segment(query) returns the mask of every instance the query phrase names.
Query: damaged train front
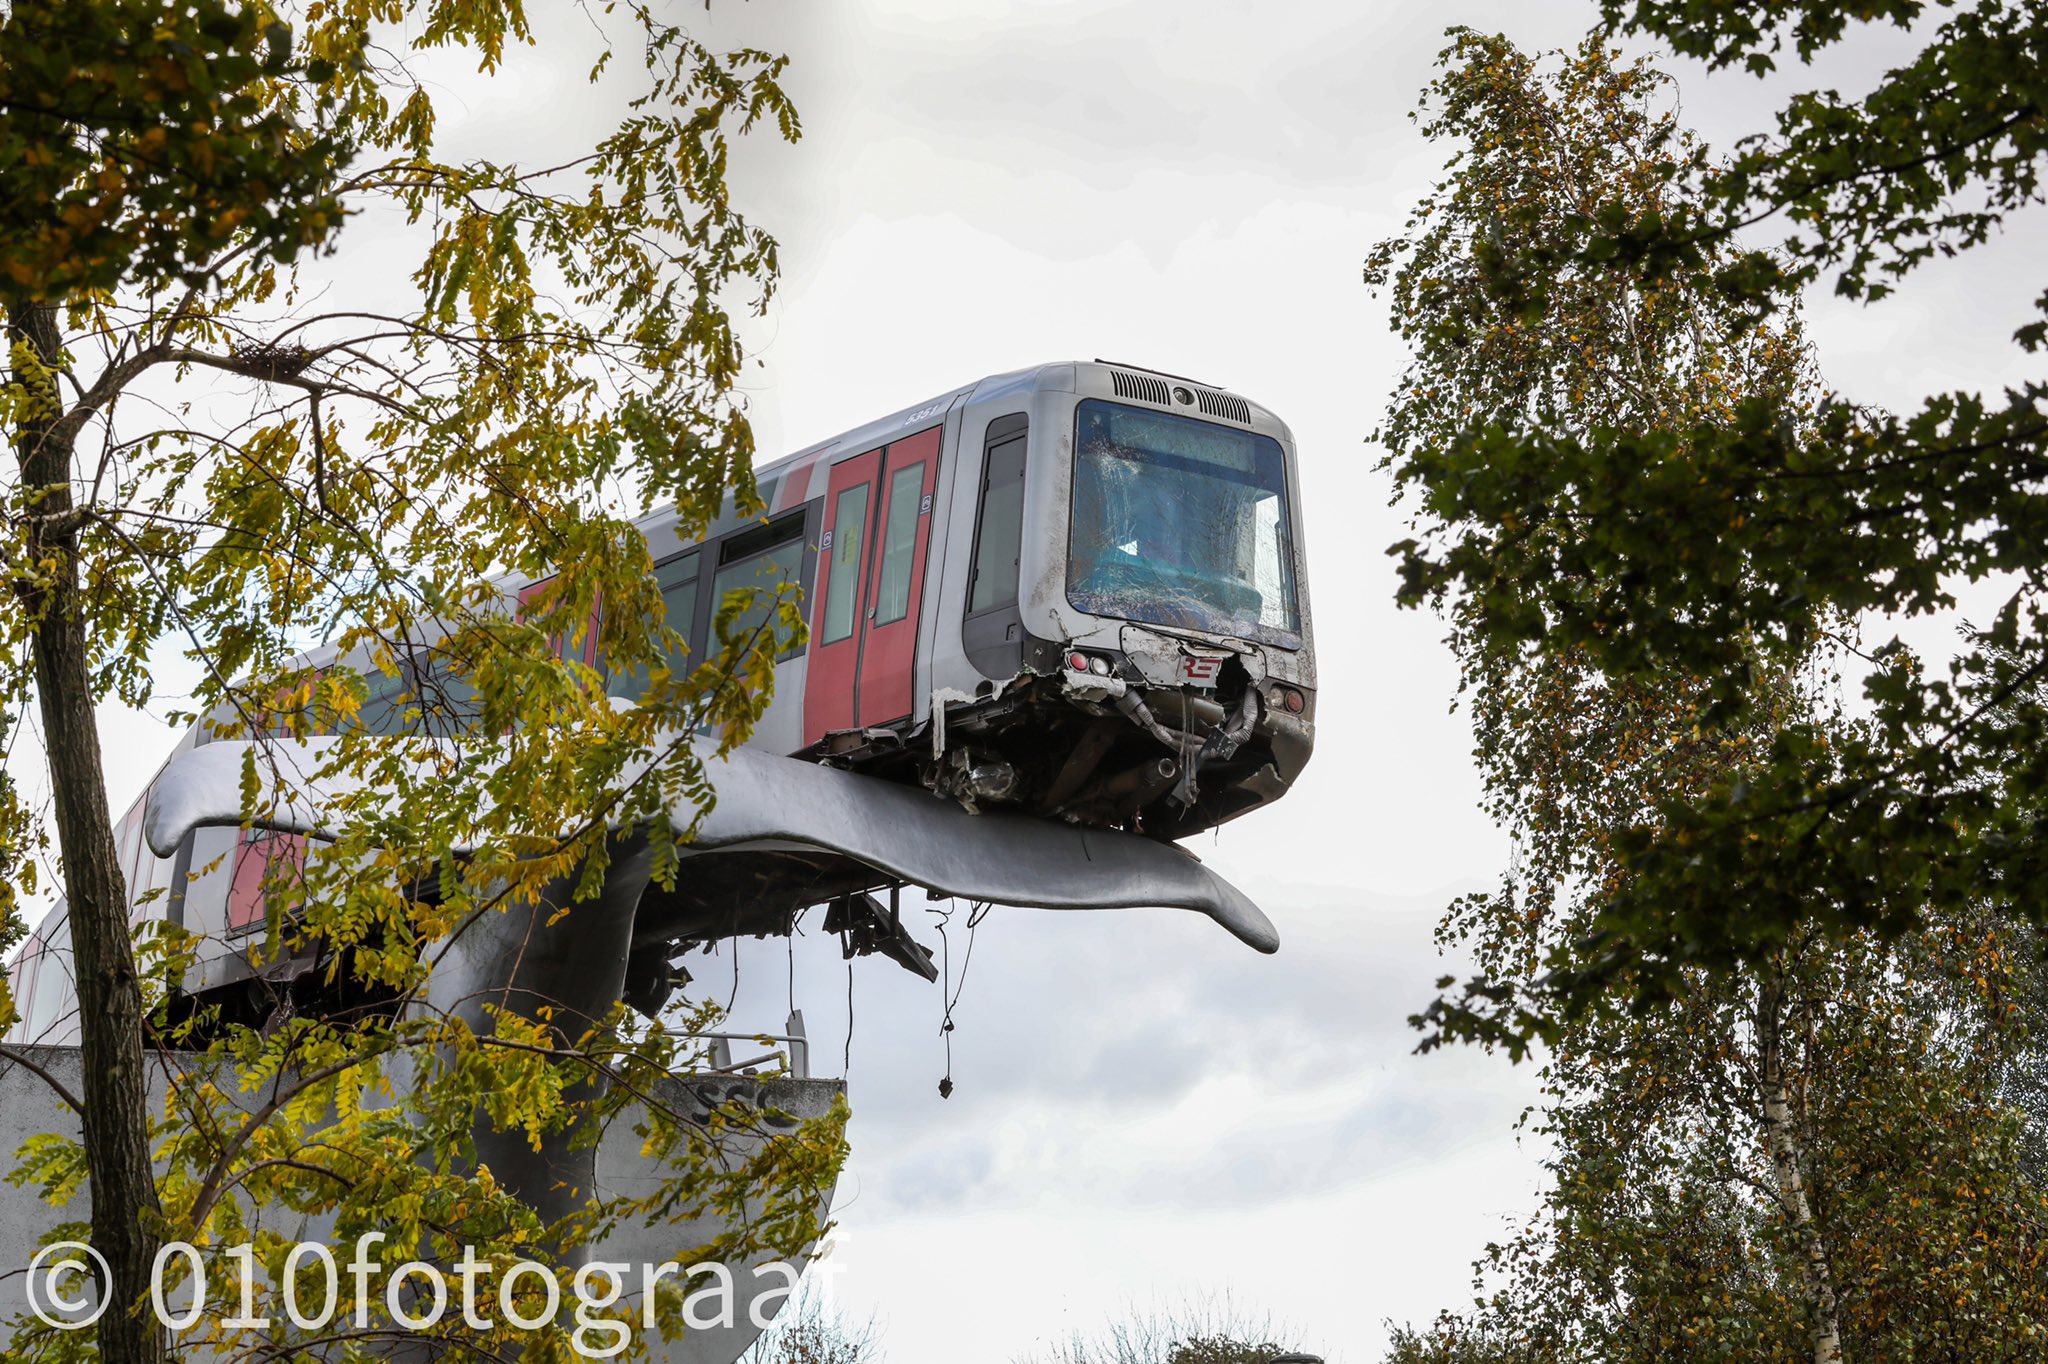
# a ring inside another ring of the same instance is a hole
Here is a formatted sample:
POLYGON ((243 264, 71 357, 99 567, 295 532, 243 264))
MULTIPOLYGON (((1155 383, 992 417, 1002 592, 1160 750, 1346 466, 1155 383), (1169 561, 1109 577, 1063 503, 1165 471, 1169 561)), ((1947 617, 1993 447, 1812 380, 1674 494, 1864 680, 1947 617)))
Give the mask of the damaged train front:
POLYGON ((1190 381, 1099 363, 1056 370, 1008 441, 988 439, 964 635, 972 688, 934 706, 929 785, 970 805, 1019 808, 1089 826, 1127 829, 1170 841, 1214 826, 1279 798, 1304 768, 1313 746, 1316 686, 1293 438, 1278 417, 1236 395, 1190 381), (1005 519, 1006 461, 1016 466, 1015 588, 1002 581, 1011 533, 1005 519))

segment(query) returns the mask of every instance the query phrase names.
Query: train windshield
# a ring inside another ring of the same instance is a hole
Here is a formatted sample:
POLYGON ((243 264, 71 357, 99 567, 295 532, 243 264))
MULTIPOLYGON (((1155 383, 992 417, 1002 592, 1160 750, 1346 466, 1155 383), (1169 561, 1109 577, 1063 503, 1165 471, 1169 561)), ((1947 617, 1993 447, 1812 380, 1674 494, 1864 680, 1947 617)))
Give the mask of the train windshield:
POLYGON ((1299 624, 1284 454, 1271 437, 1172 415, 1090 399, 1078 407, 1067 595, 1072 605, 1090 614, 1299 646, 1299 624))

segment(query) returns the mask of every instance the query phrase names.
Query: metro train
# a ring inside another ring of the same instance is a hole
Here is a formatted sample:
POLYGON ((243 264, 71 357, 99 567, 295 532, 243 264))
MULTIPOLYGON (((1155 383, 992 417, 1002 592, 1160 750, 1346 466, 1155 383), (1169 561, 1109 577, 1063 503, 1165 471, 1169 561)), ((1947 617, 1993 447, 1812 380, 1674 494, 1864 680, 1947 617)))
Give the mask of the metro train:
MULTIPOLYGON (((1254 906, 1217 880, 1176 886, 1184 856, 1161 859, 1135 844, 1167 845, 1280 798, 1312 752, 1317 689, 1293 437, 1275 414, 1225 389, 1119 362, 1054 363, 982 379, 850 430, 756 471, 765 512, 742 516, 731 504, 701 538, 685 543, 672 510, 641 522, 671 625, 700 657, 719 604, 735 589, 791 583, 799 587, 809 640, 780 657, 773 700, 749 741, 761 754, 872 780, 803 779, 846 807, 846 835, 761 827, 703 849, 673 890, 637 886, 624 998, 657 1006, 675 980, 667 964, 685 949, 745 933, 784 932, 805 907, 837 903, 840 927, 889 950, 870 892, 915 885, 1009 903, 1078 908, 1164 903, 1203 910, 1267 951, 1277 939, 1254 906), (1095 839, 1072 858, 1019 821, 1050 823, 1095 839), (925 807, 901 799, 903 787, 968 818, 924 828, 925 807), (1008 883, 989 883, 1008 849, 1040 847, 1008 883), (1116 876, 1097 858, 1120 847, 1131 859, 1116 876), (951 863, 934 862, 933 842, 954 844, 951 863), (864 924, 851 919, 856 896, 870 907, 864 924), (863 803, 892 814, 863 821, 863 803)), ((264 927, 264 869, 310 831, 244 827, 230 814, 144 834, 163 775, 116 826, 136 913, 166 915, 210 943, 182 983, 189 999, 233 1002, 253 981, 245 941, 264 927)), ((71 1041, 68 927, 60 904, 30 937, 11 968, 23 1014, 12 1041, 71 1041)), ((432 679, 375 673, 366 660, 313 652, 306 663, 357 666, 374 684, 361 723, 387 731, 418 722, 432 679)), ((311 960, 264 964, 263 990, 319 978, 311 960)), ((217 741, 199 725, 181 739, 169 772, 217 741)), ((607 689, 631 698, 639 680, 617 673, 607 689)), ((508 583, 508 597, 543 586, 508 583)))

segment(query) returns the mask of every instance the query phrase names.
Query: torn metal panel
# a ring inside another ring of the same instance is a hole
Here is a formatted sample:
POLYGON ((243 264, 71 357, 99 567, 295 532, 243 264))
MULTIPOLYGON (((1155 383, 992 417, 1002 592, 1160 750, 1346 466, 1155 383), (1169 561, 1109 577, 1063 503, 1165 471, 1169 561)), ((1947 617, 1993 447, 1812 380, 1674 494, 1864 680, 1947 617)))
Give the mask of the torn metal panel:
POLYGON ((1180 637, 1166 630, 1127 625, 1119 631, 1119 647, 1145 682, 1156 687, 1186 687, 1215 688, 1223 661, 1235 657, 1253 683, 1264 681, 1268 674, 1266 649, 1248 641, 1232 640, 1226 644, 1180 637))
POLYGON ((885 908, 872 894, 840 897, 829 904, 823 924, 823 932, 842 936, 844 958, 850 960, 857 955, 880 954, 930 983, 937 983, 941 972, 930 950, 917 941, 901 923, 899 898, 901 888, 891 888, 891 905, 885 908))

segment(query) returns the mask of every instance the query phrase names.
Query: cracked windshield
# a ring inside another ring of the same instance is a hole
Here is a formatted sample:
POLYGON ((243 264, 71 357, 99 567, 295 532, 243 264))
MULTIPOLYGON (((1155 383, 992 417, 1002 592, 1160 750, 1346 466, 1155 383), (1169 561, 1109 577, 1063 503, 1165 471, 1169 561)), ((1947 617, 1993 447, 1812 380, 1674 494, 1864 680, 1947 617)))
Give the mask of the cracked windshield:
POLYGON ((1075 607, 1097 615, 1249 638, 1295 647, 1299 632, 1282 450, 1272 438, 1177 416, 1088 399, 1078 407, 1068 598, 1075 607))

